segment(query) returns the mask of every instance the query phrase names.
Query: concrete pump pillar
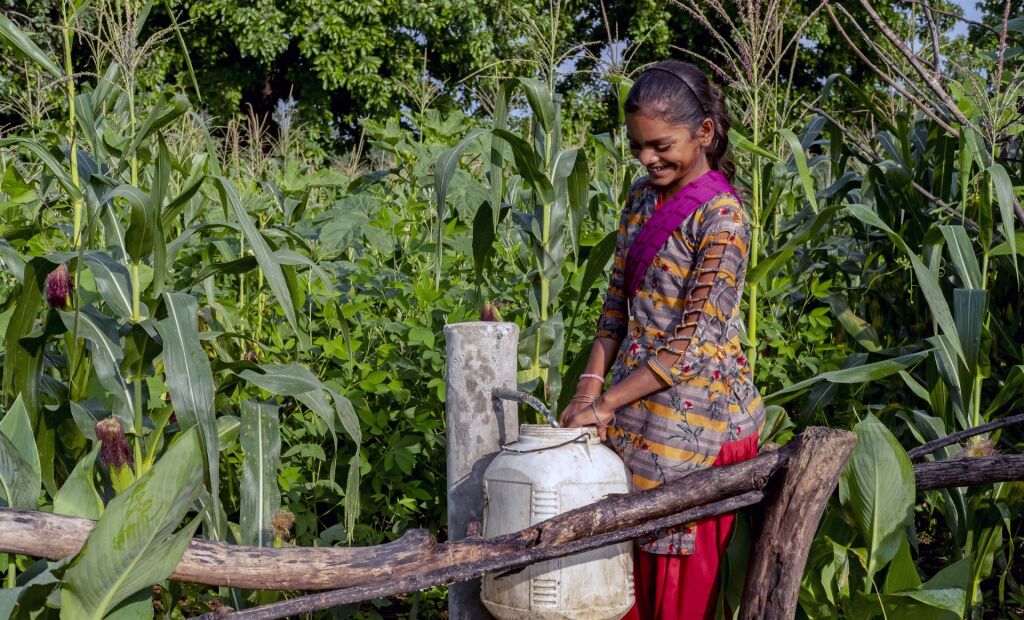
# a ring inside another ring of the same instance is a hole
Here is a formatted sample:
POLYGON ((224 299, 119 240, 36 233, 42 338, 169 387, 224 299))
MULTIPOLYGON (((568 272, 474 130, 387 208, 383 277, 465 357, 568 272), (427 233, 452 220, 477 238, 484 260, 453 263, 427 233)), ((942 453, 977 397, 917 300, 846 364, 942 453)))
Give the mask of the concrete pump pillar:
MULTIPOLYGON (((448 505, 448 538, 453 541, 465 538, 468 523, 475 521, 481 522, 483 517, 483 474, 487 466, 503 445, 518 440, 518 418, 516 402, 494 400, 491 394, 493 387, 516 388, 517 356, 519 329, 515 323, 471 322, 449 325, 444 328, 447 347, 446 411, 448 505)), ((453 620, 476 620, 492 618, 480 601, 480 579, 450 585, 448 597, 448 619, 453 620)))

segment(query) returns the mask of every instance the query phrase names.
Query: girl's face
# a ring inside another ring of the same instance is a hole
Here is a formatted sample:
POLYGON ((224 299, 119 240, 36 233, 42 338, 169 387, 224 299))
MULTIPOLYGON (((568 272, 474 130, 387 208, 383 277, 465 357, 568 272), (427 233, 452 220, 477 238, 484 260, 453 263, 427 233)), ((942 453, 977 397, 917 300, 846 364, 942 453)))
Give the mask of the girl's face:
POLYGON ((714 125, 710 118, 706 118, 695 132, 685 125, 676 125, 646 114, 641 110, 626 115, 627 136, 631 152, 647 170, 652 185, 664 195, 670 196, 687 184, 703 175, 710 168, 705 152, 714 137, 714 125))

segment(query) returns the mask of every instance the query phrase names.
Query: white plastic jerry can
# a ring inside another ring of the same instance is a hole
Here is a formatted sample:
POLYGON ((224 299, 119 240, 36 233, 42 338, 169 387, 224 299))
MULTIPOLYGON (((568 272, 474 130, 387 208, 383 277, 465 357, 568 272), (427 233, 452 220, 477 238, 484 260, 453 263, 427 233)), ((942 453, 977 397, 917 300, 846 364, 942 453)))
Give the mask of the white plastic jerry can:
MULTIPOLYGON (((484 472, 484 538, 518 531, 562 513, 594 502, 611 494, 628 492, 628 474, 624 463, 612 450, 601 444, 595 428, 555 428, 545 425, 522 425, 518 442, 504 446, 484 472)), ((632 542, 627 542, 536 564, 514 573, 502 576, 486 575, 482 583, 482 600, 487 609, 498 619, 618 620, 630 610, 634 601, 632 542)))

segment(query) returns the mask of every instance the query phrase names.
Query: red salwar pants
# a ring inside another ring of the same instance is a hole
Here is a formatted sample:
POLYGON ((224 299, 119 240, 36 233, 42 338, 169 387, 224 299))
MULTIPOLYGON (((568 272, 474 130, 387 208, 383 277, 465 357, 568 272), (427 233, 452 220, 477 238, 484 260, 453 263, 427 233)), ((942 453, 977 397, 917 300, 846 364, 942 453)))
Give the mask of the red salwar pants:
MULTIPOLYGON (((698 521, 696 525, 693 555, 658 555, 634 548, 634 573, 636 600, 634 607, 624 616, 622 620, 711 620, 715 617, 720 562, 728 543, 734 519, 734 512, 698 521)), ((756 433, 743 439, 724 443, 714 463, 714 467, 729 465, 752 458, 757 455, 758 437, 756 433)))

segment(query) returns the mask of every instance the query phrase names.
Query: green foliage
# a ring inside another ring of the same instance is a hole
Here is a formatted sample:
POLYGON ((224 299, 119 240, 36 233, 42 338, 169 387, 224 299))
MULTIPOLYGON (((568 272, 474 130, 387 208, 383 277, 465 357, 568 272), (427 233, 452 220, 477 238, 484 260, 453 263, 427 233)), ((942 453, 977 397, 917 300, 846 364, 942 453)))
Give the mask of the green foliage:
MULTIPOLYGON (((522 327, 521 382, 551 404, 567 400, 588 352, 625 192, 637 171, 624 149, 621 101, 630 84, 622 75, 599 85, 608 99, 579 106, 573 89, 594 87, 582 74, 559 79, 552 67, 497 83, 484 124, 449 108, 459 88, 431 91, 400 115, 401 93, 422 71, 419 36, 454 42, 425 65, 430 74, 448 78, 522 42, 501 40, 484 26, 499 22, 530 29, 490 4, 451 2, 436 10, 383 1, 356 8, 322 4, 171 4, 194 18, 190 35, 165 41, 149 61, 167 71, 185 71, 177 54, 189 45, 202 100, 156 88, 140 70, 109 59, 51 92, 53 118, 34 117, 0 146, 0 329, 4 331, 0 487, 5 504, 101 520, 83 554, 65 564, 10 559, 0 609, 43 611, 47 598, 85 616, 152 612, 147 586, 166 579, 187 538, 202 524, 204 537, 272 546, 372 545, 393 540, 412 527, 444 530, 444 324, 474 320, 486 301, 522 327), (278 118, 276 136, 258 122, 213 131, 201 108, 228 110, 266 85, 271 100, 297 84, 302 118, 314 122, 365 111, 363 150, 348 157, 308 160, 299 153, 325 129, 278 118), (133 485, 123 490, 94 430, 98 421, 114 418, 122 425, 133 485), (66 264, 73 290, 66 305, 47 307, 47 279, 66 264), (608 132, 594 135, 584 122, 595 105, 611 108, 608 132)), ((732 138, 742 191, 757 198, 759 237, 747 279, 757 382, 770 406, 762 440, 782 443, 811 423, 855 428, 861 440, 814 542, 801 592, 801 613, 810 617, 964 617, 1023 599, 1013 552, 1020 544, 1020 484, 915 493, 904 449, 1004 415, 1024 402, 1024 354, 1017 257, 1024 243, 1013 205, 1024 175, 1013 126, 993 135, 983 98, 963 87, 956 95, 978 126, 953 138, 904 101, 882 98, 865 82, 836 77, 826 80, 818 112, 801 117, 772 98, 761 103, 780 114, 754 127, 740 108, 732 138), (843 106, 857 101, 859 118, 843 106)), ((607 3, 609 18, 648 40, 647 55, 696 27, 660 3, 607 3)), ((24 35, 4 20, 0 42, 36 75, 68 74, 39 35, 24 35)), ((348 609, 357 618, 437 613, 442 589, 398 601, 348 609)), ((165 582, 159 601, 169 616, 194 612, 219 593, 165 582)), ((568 3, 557 17, 541 2, 534 23, 579 32, 593 26, 594 6, 568 3)), ((1009 431, 964 446, 967 455, 987 454, 995 441, 1018 448, 1019 434, 1009 431)), ((284 594, 230 592, 232 607, 271 601, 284 594)), ((143 32, 166 25, 168 4, 157 4, 143 32)), ((821 42, 832 35, 813 22, 807 36, 821 42)), ((92 18, 85 11, 60 20, 80 27, 92 18)), ((77 39, 59 44, 64 52, 82 51, 77 39)), ((784 97, 777 84, 758 96, 784 97)), ((831 38, 819 54, 838 53, 831 38)), ((934 458, 961 454, 955 445, 934 458)))

